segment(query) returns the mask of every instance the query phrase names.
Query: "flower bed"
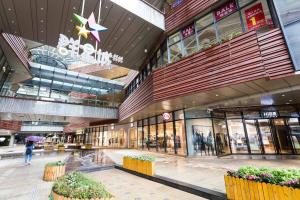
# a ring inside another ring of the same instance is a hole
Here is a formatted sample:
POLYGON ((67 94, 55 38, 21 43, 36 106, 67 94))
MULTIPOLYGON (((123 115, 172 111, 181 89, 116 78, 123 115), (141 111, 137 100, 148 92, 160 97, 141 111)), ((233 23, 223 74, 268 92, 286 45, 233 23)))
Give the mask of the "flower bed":
POLYGON ((75 172, 68 174, 58 179, 54 184, 52 188, 52 192, 50 196, 50 200, 71 200, 75 199, 88 200, 92 199, 95 200, 112 200, 113 196, 109 193, 101 183, 92 180, 86 177, 81 173, 75 172))
POLYGON ((53 181, 62 176, 65 175, 65 163, 60 161, 56 162, 54 162, 46 164, 44 172, 43 180, 46 181, 53 181))
POLYGON ((139 156, 127 156, 123 157, 123 167, 130 170, 147 175, 152 176, 154 175, 154 164, 155 159, 153 156, 147 155, 143 155, 139 156))
POLYGON ((228 171, 227 176, 225 176, 225 181, 227 197, 229 199, 273 199, 278 197, 280 199, 300 199, 300 170, 292 169, 288 170, 280 169, 260 168, 250 167, 243 167, 236 171, 228 171))

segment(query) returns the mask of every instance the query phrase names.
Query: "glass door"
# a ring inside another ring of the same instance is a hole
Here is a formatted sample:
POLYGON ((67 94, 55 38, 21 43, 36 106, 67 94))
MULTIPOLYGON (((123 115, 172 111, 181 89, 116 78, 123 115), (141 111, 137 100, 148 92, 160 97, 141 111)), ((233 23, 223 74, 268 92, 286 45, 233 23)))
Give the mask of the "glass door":
POLYGON ((130 136, 129 148, 137 148, 137 144, 136 129, 134 128, 130 128, 129 131, 129 136, 130 134, 129 138, 130 136))
POLYGON ((291 136, 295 151, 296 154, 300 154, 300 130, 299 119, 297 118, 291 118, 287 120, 287 122, 289 126, 291 132, 291 136))
POLYGON ((252 154, 261 154, 262 152, 261 145, 260 141, 261 141, 260 137, 257 131, 256 120, 245 120, 246 127, 247 131, 248 139, 250 147, 250 149, 252 154))
POLYGON ((277 153, 275 145, 274 139, 270 126, 269 120, 267 119, 258 119, 258 123, 259 129, 261 135, 262 141, 262 146, 264 150, 265 154, 273 154, 277 153))
POLYGON ((285 119, 280 118, 278 119, 273 119, 274 132, 278 142, 278 148, 280 149, 280 153, 285 154, 291 154, 293 153, 293 149, 290 136, 289 135, 289 131, 286 125, 285 120, 285 119))

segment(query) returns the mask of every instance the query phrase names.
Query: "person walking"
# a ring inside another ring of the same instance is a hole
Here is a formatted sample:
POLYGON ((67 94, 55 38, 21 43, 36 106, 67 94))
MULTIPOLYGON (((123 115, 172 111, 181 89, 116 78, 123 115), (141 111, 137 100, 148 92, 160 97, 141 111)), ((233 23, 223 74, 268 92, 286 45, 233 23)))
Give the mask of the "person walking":
POLYGON ((34 147, 34 143, 31 141, 27 141, 26 145, 25 148, 26 146, 25 155, 25 164, 26 164, 30 165, 31 163, 32 156, 34 147))

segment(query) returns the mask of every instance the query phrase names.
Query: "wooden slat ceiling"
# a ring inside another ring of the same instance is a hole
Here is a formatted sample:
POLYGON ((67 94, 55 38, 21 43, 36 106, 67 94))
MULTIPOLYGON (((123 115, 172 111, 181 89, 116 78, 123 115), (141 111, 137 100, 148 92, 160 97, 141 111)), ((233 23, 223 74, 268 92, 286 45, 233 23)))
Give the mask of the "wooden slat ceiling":
MULTIPOLYGON (((77 38, 77 34, 74 28, 75 25, 73 17, 73 13, 80 13, 82 4, 82 0, 20 0, 16 1, 12 0, 0 0, 0 30, 17 35, 30 40, 53 46, 57 45, 58 38, 60 33, 77 38)), ((151 24, 120 7, 108 0, 104 0, 102 5, 101 14, 101 25, 107 27, 108 31, 100 34, 101 39, 100 48, 123 56, 125 62, 121 65, 134 69, 138 69, 146 57, 144 50, 145 48, 150 49, 163 31, 151 24)), ((86 0, 84 14, 85 18, 89 16, 91 12, 94 12, 97 19, 99 0, 86 0)), ((159 5, 159 1, 151 0, 154 5, 159 5)))

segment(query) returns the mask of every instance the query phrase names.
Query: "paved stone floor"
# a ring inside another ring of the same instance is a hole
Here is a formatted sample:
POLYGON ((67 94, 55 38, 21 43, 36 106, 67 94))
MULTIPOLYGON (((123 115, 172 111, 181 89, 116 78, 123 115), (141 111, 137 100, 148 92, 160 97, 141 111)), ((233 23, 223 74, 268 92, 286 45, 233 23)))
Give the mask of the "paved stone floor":
POLYGON ((116 198, 118 200, 200 200, 205 198, 199 197, 176 189, 154 182, 130 174, 116 169, 111 169, 113 170, 108 170, 96 172, 89 173, 88 176, 97 181, 101 181, 107 188, 116 198))
POLYGON ((32 164, 25 166, 23 158, 8 159, 4 160, 0 160, 0 200, 48 200, 48 196, 51 190, 52 182, 44 182, 42 179, 45 164, 49 162, 62 161, 67 157, 68 153, 58 153, 42 154, 33 156, 32 164))
POLYGON ((122 163, 122 157, 125 155, 129 155, 152 154, 157 158, 156 161, 155 174, 184 182, 206 188, 225 193, 225 187, 223 178, 225 173, 229 170, 233 169, 237 169, 242 166, 270 167, 279 168, 299 168, 300 164, 300 159, 281 159, 277 160, 273 159, 269 160, 255 159, 247 159, 242 157, 238 157, 234 159, 230 157, 217 158, 215 157, 203 157, 185 158, 176 156, 145 152, 146 151, 130 150, 104 150, 105 154, 107 154, 115 162, 121 165, 122 163))

